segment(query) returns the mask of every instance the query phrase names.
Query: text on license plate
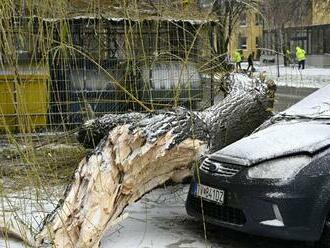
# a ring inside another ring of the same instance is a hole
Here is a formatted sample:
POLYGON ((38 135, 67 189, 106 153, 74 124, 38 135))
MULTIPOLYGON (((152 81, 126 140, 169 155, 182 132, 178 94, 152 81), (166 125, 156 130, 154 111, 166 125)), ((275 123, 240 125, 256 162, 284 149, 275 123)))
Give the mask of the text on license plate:
POLYGON ((197 196, 210 201, 215 202, 222 205, 224 202, 224 196, 225 194, 224 190, 217 189, 215 188, 200 184, 195 183, 194 188, 194 194, 197 196))

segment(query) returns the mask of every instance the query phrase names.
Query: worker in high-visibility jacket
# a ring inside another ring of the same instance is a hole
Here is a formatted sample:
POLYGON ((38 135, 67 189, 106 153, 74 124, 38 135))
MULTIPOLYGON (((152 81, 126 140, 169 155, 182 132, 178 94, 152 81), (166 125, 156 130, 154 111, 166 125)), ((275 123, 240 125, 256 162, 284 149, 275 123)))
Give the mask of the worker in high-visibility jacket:
POLYGON ((182 0, 182 4, 184 8, 188 6, 190 4, 190 0, 182 0))
POLYGON ((296 48, 296 58, 298 62, 298 69, 305 69, 305 63, 306 57, 305 53, 306 54, 305 50, 301 48, 298 45, 296 48))
POLYGON ((233 58, 234 63, 235 62, 237 72, 240 68, 241 71, 241 63, 242 59, 241 52, 240 50, 236 50, 234 53, 233 58))
POLYGON ((285 50, 284 63, 285 66, 289 66, 292 62, 292 58, 291 51, 289 48, 285 50))

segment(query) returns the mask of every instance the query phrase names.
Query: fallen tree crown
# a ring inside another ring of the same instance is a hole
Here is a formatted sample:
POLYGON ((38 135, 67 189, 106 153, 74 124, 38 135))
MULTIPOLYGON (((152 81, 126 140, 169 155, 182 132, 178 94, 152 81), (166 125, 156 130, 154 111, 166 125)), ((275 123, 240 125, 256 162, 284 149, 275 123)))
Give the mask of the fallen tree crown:
POLYGON ((271 114, 276 87, 274 83, 260 79, 249 77, 243 74, 228 74, 221 80, 221 88, 226 92, 226 96, 223 100, 201 112, 193 112, 183 108, 179 108, 167 111, 159 111, 152 113, 130 113, 119 115, 110 114, 84 124, 79 132, 78 139, 87 146, 94 148, 93 152, 83 159, 76 170, 73 183, 68 187, 65 198, 58 206, 53 213, 46 218, 40 231, 35 237, 36 245, 52 245, 56 247, 97 247, 106 229, 117 223, 121 218, 124 209, 131 203, 139 199, 146 193, 169 180, 179 182, 190 176, 194 165, 198 165, 201 155, 217 150, 241 138, 250 133, 267 119, 271 114))

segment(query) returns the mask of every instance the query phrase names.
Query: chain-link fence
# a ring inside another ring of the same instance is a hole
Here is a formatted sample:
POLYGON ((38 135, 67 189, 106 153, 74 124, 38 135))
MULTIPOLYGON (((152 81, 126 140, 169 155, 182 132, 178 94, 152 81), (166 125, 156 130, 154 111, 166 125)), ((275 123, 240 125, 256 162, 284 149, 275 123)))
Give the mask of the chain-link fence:
POLYGON ((156 17, 147 19, 111 18, 87 16, 76 16, 68 19, 13 18, 5 23, 11 27, 2 35, 0 79, 0 105, 2 130, 15 130, 27 132, 43 129, 66 128, 78 125, 87 120, 108 113, 121 113, 129 111, 148 111, 176 106, 183 106, 193 109, 199 109, 203 99, 210 80, 210 64, 215 58, 212 52, 212 33, 214 22, 202 20, 176 20, 156 17))

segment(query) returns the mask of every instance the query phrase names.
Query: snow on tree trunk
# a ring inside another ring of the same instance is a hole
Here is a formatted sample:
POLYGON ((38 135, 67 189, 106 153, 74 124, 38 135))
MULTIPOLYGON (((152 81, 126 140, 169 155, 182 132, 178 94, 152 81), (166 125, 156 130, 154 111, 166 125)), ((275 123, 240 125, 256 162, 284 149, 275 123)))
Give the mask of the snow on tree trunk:
POLYGON ((99 119, 86 123, 79 133, 79 139, 88 146, 93 146, 98 143, 93 152, 85 158, 81 162, 75 173, 74 181, 68 189, 65 198, 54 212, 45 219, 44 224, 36 239, 38 245, 51 244, 57 247, 97 247, 106 229, 118 222, 125 207, 141 198, 144 194, 170 180, 178 182, 191 175, 193 165, 198 165, 201 155, 216 150, 241 138, 255 129, 270 116, 276 88, 273 84, 250 78, 241 74, 229 74, 223 82, 223 87, 228 93, 224 100, 202 112, 192 112, 182 108, 147 114, 132 113, 121 115, 107 115, 99 119))

